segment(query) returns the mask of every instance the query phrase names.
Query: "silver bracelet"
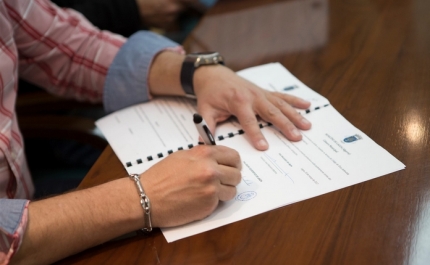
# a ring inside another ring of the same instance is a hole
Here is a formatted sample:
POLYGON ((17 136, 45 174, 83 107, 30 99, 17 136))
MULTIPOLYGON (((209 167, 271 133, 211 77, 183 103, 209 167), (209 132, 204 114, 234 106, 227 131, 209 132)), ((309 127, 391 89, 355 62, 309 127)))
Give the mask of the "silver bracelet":
POLYGON ((140 198, 140 203, 144 211, 144 215, 145 227, 141 229, 143 232, 148 233, 152 231, 151 214, 151 206, 149 198, 146 195, 140 180, 140 175, 136 174, 132 174, 128 176, 135 182, 135 183, 139 193, 140 198))

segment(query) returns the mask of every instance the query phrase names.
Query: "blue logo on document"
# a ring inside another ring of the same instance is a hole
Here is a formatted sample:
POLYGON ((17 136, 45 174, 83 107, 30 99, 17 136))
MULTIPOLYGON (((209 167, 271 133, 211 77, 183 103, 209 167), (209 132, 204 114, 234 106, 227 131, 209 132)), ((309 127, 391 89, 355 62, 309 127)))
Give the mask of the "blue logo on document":
POLYGON ((356 141, 362 139, 362 137, 360 135, 356 134, 355 135, 347 137, 343 139, 343 142, 347 143, 351 143, 356 141))
POLYGON ((237 195, 236 198, 237 201, 247 201, 252 199, 257 196, 257 193, 254 191, 247 191, 237 195))

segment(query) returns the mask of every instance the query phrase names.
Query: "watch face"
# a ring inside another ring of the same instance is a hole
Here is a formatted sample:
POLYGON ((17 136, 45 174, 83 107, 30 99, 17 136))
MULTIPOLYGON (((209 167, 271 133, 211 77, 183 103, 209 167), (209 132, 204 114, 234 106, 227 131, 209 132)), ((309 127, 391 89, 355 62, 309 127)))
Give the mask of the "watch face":
POLYGON ((208 55, 219 55, 219 53, 217 52, 207 51, 209 52, 202 52, 190 53, 189 55, 201 56, 208 55))
POLYGON ((222 64, 223 64, 223 57, 217 52, 200 52, 198 53, 193 53, 189 54, 186 56, 186 60, 194 63, 194 65, 196 68, 203 65, 222 64))

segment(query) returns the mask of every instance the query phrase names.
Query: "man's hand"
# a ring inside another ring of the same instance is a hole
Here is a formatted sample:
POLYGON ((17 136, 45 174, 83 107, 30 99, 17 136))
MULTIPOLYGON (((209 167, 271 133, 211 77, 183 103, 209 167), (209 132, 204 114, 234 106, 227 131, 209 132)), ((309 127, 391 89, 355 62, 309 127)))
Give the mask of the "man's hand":
POLYGON ((236 186, 241 180, 241 163, 240 158, 237 152, 229 148, 221 146, 197 146, 190 150, 177 152, 163 160, 152 167, 141 176, 141 180, 147 194, 151 202, 151 208, 152 222, 154 227, 168 227, 180 225, 205 218, 212 213, 220 201, 227 201, 233 198, 236 194, 236 186))
MULTIPOLYGON (((252 145, 259 150, 266 150, 268 145, 257 123, 257 115, 276 126, 289 140, 298 141, 303 137, 298 129, 305 130, 310 129, 311 124, 294 109, 297 108, 305 109, 311 106, 309 102, 293 96, 281 93, 270 92, 263 89, 242 78, 228 68, 222 65, 211 65, 196 68, 193 79, 194 90, 197 97, 198 111, 205 119, 211 131, 215 132, 216 123, 226 120, 232 115, 236 116, 250 140, 252 145)), ((184 56, 170 51, 160 53, 155 59, 150 71, 149 80, 150 92, 154 95, 185 95, 180 83, 180 72, 184 56)))
POLYGON ((228 118, 232 115, 236 116, 245 131, 249 137, 253 146, 259 150, 266 150, 268 145, 258 126, 256 115, 273 124, 290 140, 295 141, 299 141, 302 137, 299 129, 305 130, 310 129, 311 123, 299 114, 293 107, 305 109, 309 107, 310 103, 294 96, 266 91, 239 76, 228 68, 221 65, 207 66, 198 68, 195 72, 194 79, 194 88, 198 101, 198 109, 200 113, 205 119, 212 132, 214 132, 216 124, 228 118))

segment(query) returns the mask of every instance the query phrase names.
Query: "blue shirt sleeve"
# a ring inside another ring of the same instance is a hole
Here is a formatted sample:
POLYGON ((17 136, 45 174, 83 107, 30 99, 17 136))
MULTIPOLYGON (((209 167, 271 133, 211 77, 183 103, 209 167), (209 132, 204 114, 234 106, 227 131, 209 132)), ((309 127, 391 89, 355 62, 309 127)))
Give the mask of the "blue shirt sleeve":
POLYGON ((9 235, 13 235, 18 227, 21 221, 22 216, 27 202, 27 200, 15 199, 0 199, 0 232, 2 231, 8 233, 9 235))
POLYGON ((103 100, 105 111, 108 113, 139 103, 144 102, 149 100, 148 76, 148 72, 153 59, 159 52, 168 48, 173 48, 180 45, 160 35, 147 31, 139 31, 131 36, 127 41, 120 49, 114 59, 108 71, 105 82, 103 100))

